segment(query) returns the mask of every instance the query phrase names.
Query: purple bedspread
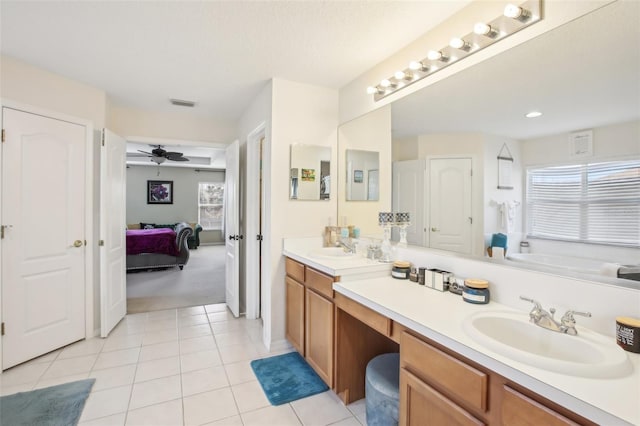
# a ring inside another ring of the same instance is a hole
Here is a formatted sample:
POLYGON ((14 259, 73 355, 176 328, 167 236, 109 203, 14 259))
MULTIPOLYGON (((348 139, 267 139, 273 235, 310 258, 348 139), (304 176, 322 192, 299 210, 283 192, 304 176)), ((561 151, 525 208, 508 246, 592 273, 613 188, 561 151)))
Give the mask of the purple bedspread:
POLYGON ((176 233, 172 229, 164 228, 156 228, 158 229, 126 230, 126 255, 134 255, 144 253, 157 253, 166 254, 172 256, 179 256, 179 250, 176 243, 176 233))

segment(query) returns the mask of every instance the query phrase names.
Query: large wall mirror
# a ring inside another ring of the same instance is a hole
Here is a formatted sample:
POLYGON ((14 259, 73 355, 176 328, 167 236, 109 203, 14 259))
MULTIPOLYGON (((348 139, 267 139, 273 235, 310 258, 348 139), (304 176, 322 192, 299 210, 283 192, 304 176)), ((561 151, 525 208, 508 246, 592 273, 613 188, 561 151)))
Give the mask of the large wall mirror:
MULTIPOLYGON (((392 210, 411 211, 412 226, 408 233, 410 243, 484 257, 492 234, 499 232, 508 234, 510 253, 519 252, 519 242, 526 238, 525 180, 527 168, 548 165, 564 165, 640 158, 640 28, 637 24, 640 8, 638 2, 614 2, 599 9, 391 104, 392 152, 390 156, 380 155, 381 166, 393 162, 392 210), (454 195, 445 185, 432 187, 438 180, 438 170, 448 170, 451 164, 464 168, 469 164, 473 175, 468 186, 461 182, 459 186, 466 189, 454 195), (457 233, 470 241, 470 247, 446 246, 448 240, 439 235, 455 217, 466 229, 457 233), (510 179, 513 189, 498 189, 500 153, 506 145, 513 160, 510 179), (584 131, 591 131, 592 138, 586 151, 571 137, 584 131), (539 118, 526 118, 525 114, 534 110, 543 112, 539 118), (423 199, 402 195, 402 190, 424 195, 423 199), (443 200, 432 198, 444 189, 443 200), (505 223, 504 206, 511 206, 505 223), (615 28, 615 31, 597 31, 596 28, 615 28), (458 214, 469 202, 468 213, 458 214)), ((535 239, 530 241, 532 251, 559 253, 626 264, 638 263, 640 251, 639 247, 619 247, 535 239)), ((631 233, 640 233, 640 223, 629 223, 631 233)), ((344 206, 338 199, 338 216, 344 206)), ((339 138, 339 150, 344 150, 343 143, 339 138)), ((365 214, 375 215, 377 207, 365 214)), ((339 162, 339 170, 345 166, 339 162)))
POLYGON ((295 200, 329 200, 331 192, 331 179, 330 172, 331 148, 324 146, 297 144, 292 144, 290 151, 290 168, 289 189, 290 199, 295 200))

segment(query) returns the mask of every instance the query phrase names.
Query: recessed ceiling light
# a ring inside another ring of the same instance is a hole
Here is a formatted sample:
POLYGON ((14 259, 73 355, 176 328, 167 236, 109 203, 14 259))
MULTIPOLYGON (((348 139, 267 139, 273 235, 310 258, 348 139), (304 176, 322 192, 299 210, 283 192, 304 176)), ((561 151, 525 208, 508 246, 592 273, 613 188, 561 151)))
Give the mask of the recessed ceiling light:
POLYGON ((541 113, 543 112, 536 111, 532 111, 526 114, 525 115, 526 118, 534 118, 539 117, 544 114, 541 113))

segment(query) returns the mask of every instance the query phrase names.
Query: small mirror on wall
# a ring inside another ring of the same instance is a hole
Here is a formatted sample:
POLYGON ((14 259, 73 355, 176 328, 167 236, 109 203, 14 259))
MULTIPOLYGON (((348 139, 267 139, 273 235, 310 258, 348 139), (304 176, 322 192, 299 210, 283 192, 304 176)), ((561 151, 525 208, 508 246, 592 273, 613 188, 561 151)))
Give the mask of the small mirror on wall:
POLYGON ((331 191, 330 161, 331 157, 331 148, 323 146, 296 144, 291 145, 290 160, 290 170, 289 187, 290 199, 303 200, 329 200, 331 191))
POLYGON ((353 150, 348 149, 346 152, 346 190, 345 192, 347 201, 377 201, 379 197, 379 153, 375 151, 353 150))

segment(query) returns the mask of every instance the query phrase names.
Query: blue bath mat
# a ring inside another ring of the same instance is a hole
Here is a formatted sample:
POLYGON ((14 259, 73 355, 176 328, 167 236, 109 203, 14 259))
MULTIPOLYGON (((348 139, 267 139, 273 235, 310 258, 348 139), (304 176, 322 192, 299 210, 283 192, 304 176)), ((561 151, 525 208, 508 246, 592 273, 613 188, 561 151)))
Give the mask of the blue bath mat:
POLYGON ((329 389, 325 383, 297 352, 292 352, 285 354, 276 356, 252 361, 251 366, 263 389, 268 399, 272 405, 279 405, 283 404, 323 392, 329 389))
POLYGON ((0 397, 0 424, 16 426, 21 425, 44 425, 48 426, 67 425, 77 425, 87 398, 96 379, 87 379, 27 392, 22 392, 6 396, 0 397))

